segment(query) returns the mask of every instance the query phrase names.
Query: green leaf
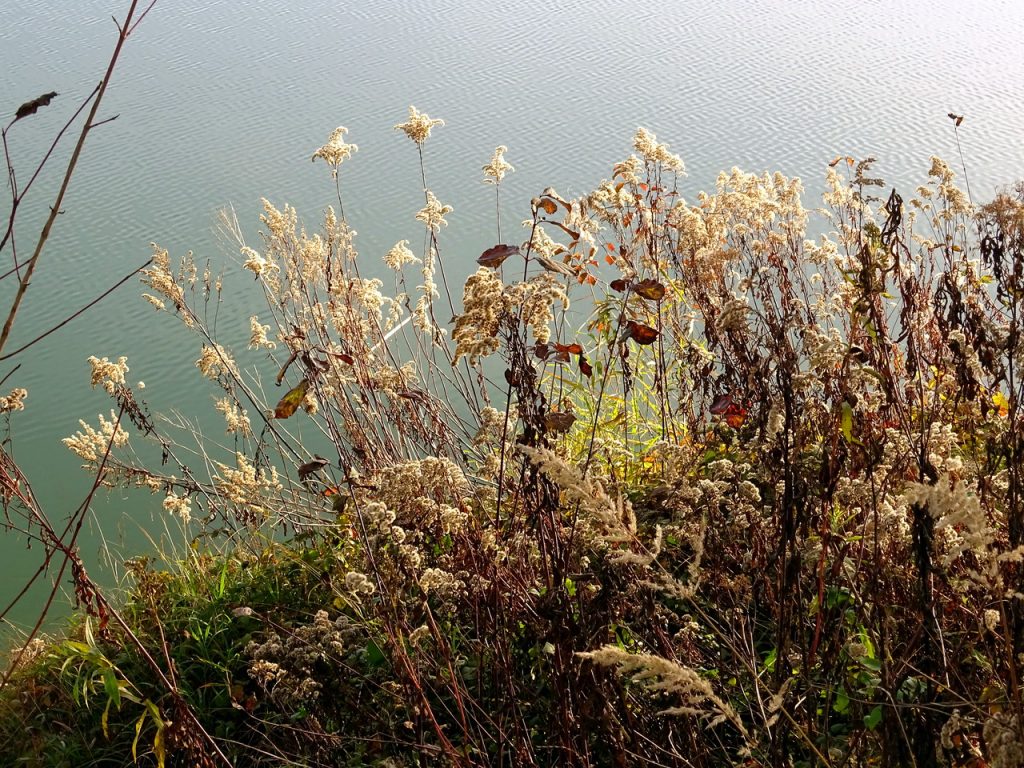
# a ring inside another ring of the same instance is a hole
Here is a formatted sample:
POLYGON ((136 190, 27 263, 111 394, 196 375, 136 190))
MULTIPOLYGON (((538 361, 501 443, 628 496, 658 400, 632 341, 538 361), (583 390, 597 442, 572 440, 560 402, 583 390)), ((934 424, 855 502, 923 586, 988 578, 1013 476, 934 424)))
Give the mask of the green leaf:
POLYGON ((371 667, 379 667, 385 664, 387 659, 384 653, 377 643, 370 638, 365 649, 366 657, 371 667))
POLYGON ((865 726, 870 730, 874 730, 881 723, 882 717, 882 709, 881 705, 877 705, 863 718, 865 726))
POLYGON ((841 427, 843 436, 847 443, 849 444, 854 442, 852 431, 853 423, 853 415, 852 406, 846 401, 842 402, 841 417, 841 427))
POLYGON ((102 673, 104 688, 109 700, 115 704, 120 709, 121 703, 120 682, 111 668, 106 668, 102 673))
POLYGON ((845 691, 841 689, 837 694, 833 706, 834 711, 840 714, 844 714, 848 709, 851 701, 845 691))

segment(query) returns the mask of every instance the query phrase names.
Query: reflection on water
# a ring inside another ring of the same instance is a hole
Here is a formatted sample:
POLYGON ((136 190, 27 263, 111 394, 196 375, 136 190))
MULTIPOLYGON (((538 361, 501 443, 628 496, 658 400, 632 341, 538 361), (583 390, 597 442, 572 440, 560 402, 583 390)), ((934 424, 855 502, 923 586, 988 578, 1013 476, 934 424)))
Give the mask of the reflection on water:
MULTIPOLYGON (((395 241, 422 237, 413 215, 423 199, 415 149, 393 129, 411 104, 447 122, 426 145, 427 182, 441 200, 455 206, 441 240, 453 281, 472 271, 476 254, 494 243, 493 200, 479 170, 500 143, 517 171, 503 182, 503 230, 528 216, 529 198, 550 184, 567 196, 591 188, 627 153, 634 128, 644 124, 684 157, 688 165, 687 196, 712 186, 720 169, 777 170, 804 178, 810 195, 834 155, 877 156, 879 174, 907 189, 923 181, 931 153, 959 164, 948 111, 967 115, 961 130, 973 193, 982 197, 1023 175, 1024 64, 1018 54, 1024 3, 988 0, 966 5, 949 0, 909 0, 896 6, 881 1, 797 0, 702 2, 509 0, 501 4, 455 0, 366 0, 360 3, 181 0, 158 4, 129 44, 101 116, 120 116, 93 134, 11 344, 16 347, 82 305, 147 258, 154 239, 176 255, 192 248, 200 261, 231 265, 235 254, 216 234, 216 210, 231 203, 253 240, 262 196, 295 205, 312 227, 335 191, 323 167, 308 160, 334 127, 344 123, 360 152, 342 168, 342 185, 368 275, 395 241)), ((29 389, 28 411, 14 420, 15 446, 51 516, 61 520, 81 500, 89 481, 57 441, 110 404, 88 388, 86 356, 128 356, 132 381, 145 380, 153 409, 213 415, 211 391, 196 376, 197 342, 155 316, 133 285, 34 349, 11 381, 29 389)), ((51 107, 11 131, 12 151, 24 179, 33 159, 100 76, 114 39, 114 0, 53 3, 40 0, 7 0, 0 40, 2 112, 51 89, 61 94, 51 107)), ((133 501, 127 519, 118 503, 104 505, 84 556, 94 561, 100 535, 136 546, 152 512, 133 501)), ((58 182, 52 174, 19 219, 19 250, 28 250, 58 182)), ((0 599, 11 596, 39 553, 8 537, 0 542, 10 573, 0 599)), ((243 348, 248 337, 248 308, 229 296, 218 330, 243 348)))

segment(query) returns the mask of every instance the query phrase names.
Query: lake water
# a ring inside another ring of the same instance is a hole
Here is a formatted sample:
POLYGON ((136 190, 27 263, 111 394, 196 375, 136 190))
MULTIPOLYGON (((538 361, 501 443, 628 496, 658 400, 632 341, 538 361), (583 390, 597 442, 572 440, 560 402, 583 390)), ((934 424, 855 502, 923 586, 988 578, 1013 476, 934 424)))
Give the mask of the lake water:
MULTIPOLYGON (((412 217, 422 203, 415 149, 392 125, 405 119, 408 104, 447 121, 426 146, 428 183, 440 199, 456 208, 441 236, 450 277, 460 282, 494 238, 492 191, 482 185, 480 168, 503 143, 516 170, 503 184, 505 232, 528 215, 529 198, 551 184, 566 196, 590 189, 630 152, 630 136, 642 124, 682 155, 688 165, 685 196, 713 187, 716 173, 736 165, 748 171, 777 170, 804 178, 810 206, 828 161, 838 154, 878 157, 878 173, 907 191, 924 181, 931 153, 960 166, 948 111, 967 115, 960 132, 975 200, 1024 176, 1024 57, 1020 57, 1024 7, 1018 0, 903 0, 774 0, 491 2, 467 0, 295 0, 160 0, 128 44, 100 117, 120 116, 93 133, 8 348, 12 350, 80 307, 148 257, 150 242, 234 269, 232 252, 216 234, 216 210, 232 203, 250 237, 256 232, 261 197, 293 204, 312 226, 335 193, 326 168, 308 160, 334 127, 343 123, 360 151, 343 168, 346 208, 368 271, 397 239, 420 241, 421 229, 412 217)), ((52 519, 62 520, 79 504, 91 481, 58 440, 111 406, 102 392, 89 390, 87 356, 129 356, 130 381, 144 380, 152 409, 210 419, 214 392, 197 379, 198 342, 152 312, 134 281, 74 324, 32 349, 7 385, 28 387, 27 410, 13 418, 13 446, 52 519)), ((116 35, 110 16, 128 5, 114 0, 0 0, 0 120, 7 121, 19 104, 51 89, 61 94, 54 104, 10 131, 11 150, 22 180, 60 124, 100 78, 116 35)), ((99 572, 101 541, 122 552, 146 548, 141 529, 155 529, 152 500, 117 496, 99 502, 82 549, 85 562, 99 572)), ((39 551, 14 534, 0 538, 2 608, 38 563, 39 551)), ((19 253, 29 252, 58 182, 51 172, 18 217, 19 253)), ((244 348, 251 308, 236 303, 218 328, 244 348)), ((20 621, 31 620, 35 606, 30 600, 13 614, 20 621)), ((15 287, 9 279, 0 285, 5 307, 15 287)))

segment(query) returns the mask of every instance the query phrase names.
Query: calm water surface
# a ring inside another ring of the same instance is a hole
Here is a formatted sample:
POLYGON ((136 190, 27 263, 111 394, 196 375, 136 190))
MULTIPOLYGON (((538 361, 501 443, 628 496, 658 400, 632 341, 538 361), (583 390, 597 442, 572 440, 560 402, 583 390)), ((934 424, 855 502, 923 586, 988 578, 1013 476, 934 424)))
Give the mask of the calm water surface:
MULTIPOLYGON (((334 192, 326 169, 308 159, 336 125, 345 124, 361 150, 343 167, 346 209, 368 272, 398 238, 419 243, 422 231, 412 217, 422 202, 415 149, 393 129, 411 104, 447 122, 426 145, 428 183, 442 201, 455 206, 442 240, 450 276, 457 281, 472 271, 474 257, 494 242, 493 200, 479 170, 500 143, 517 169, 503 185, 505 228, 527 217, 529 197, 551 184, 566 196, 592 188, 630 151, 630 136, 642 124, 684 157, 688 166, 685 195, 713 187, 716 172, 737 165, 749 171, 777 170, 804 178, 811 206, 826 163, 838 154, 875 155, 880 175, 908 191, 924 180, 931 153, 959 164, 948 111, 966 114, 961 135, 975 199, 1024 176, 1024 57, 1020 56, 1024 6, 1019 0, 903 0, 634 1, 440 0, 296 1, 161 0, 128 44, 102 113, 120 117, 93 134, 9 346, 17 347, 88 301, 148 257, 150 241, 237 272, 233 253, 216 234, 216 210, 231 203, 253 240, 262 197, 295 205, 312 227, 334 192)), ((90 481, 58 440, 111 406, 102 393, 89 390, 86 356, 126 356, 153 409, 212 421, 213 391, 200 383, 194 367, 200 344, 147 307, 134 281, 79 322, 34 348, 8 383, 29 388, 28 409, 13 420, 14 448, 52 519, 61 520, 81 501, 90 481)), ((99 79, 115 37, 110 16, 128 4, 111 0, 0 0, 0 120, 6 121, 20 103, 52 89, 61 94, 53 105, 11 131, 12 151, 21 179, 59 125, 99 79)), ((155 530, 152 500, 117 496, 98 504, 82 557, 101 572, 101 541, 122 552, 145 549, 143 529, 155 530)), ((37 565, 38 549, 10 534, 0 539, 2 607, 37 565)), ((19 216, 19 248, 29 252, 58 181, 50 177, 19 216)), ((261 309, 233 298, 218 327, 222 336, 245 348, 249 315, 261 309)), ((9 280, 0 285, 4 306, 14 290, 9 280)), ((27 603, 15 618, 29 620, 33 606, 27 603)))

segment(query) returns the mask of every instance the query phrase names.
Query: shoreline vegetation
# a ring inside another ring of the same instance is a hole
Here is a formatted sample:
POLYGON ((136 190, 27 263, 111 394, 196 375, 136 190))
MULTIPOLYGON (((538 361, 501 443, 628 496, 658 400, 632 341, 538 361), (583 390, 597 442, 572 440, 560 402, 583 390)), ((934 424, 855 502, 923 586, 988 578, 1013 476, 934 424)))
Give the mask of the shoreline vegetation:
MULTIPOLYGON (((401 240, 383 257, 392 282, 363 277, 343 204, 342 163, 357 161, 341 127, 311 157, 326 165, 339 197, 315 233, 302 228, 296 210, 265 201, 259 247, 244 242, 237 221, 224 217, 264 311, 251 317, 249 339, 220 339, 209 322, 226 290, 218 275, 156 247, 142 278, 147 302, 196 337, 197 371, 216 390, 228 447, 152 416, 127 379, 128 360, 90 357, 91 384, 109 392, 115 408, 65 441, 101 487, 146 488, 181 527, 181 548, 124 563, 130 584, 115 601, 72 566, 79 610, 64 636, 34 637, 10 653, 0 697, 0 761, 12 765, 452 765, 1022 766, 1021 462, 1024 187, 974 206, 944 162, 933 157, 926 182, 906 200, 871 176, 871 161, 840 157, 829 164, 823 208, 805 209, 798 179, 723 172, 714 191, 687 198, 682 161, 644 128, 633 136, 633 150, 594 191, 569 201, 550 188, 530 201, 523 242, 496 218, 497 237, 459 292, 445 280, 443 234, 451 209, 430 192, 424 146, 443 122, 413 109, 397 129, 411 141, 424 183, 421 249, 401 240), (156 444, 163 460, 146 463, 132 447, 138 442, 156 444), (811 221, 829 234, 806 240, 811 221)), ((513 169, 500 146, 482 170, 501 212, 501 180, 513 169)), ((32 508, 26 482, 11 483, 6 504, 32 508)))
MULTIPOLYGON (((0 659, 0 764, 36 766, 773 766, 934 766, 1011 768, 1024 765, 1022 557, 1024 550, 1024 384, 1024 183, 979 204, 938 157, 917 190, 888 189, 867 159, 833 158, 820 207, 805 208, 799 179, 731 170, 706 194, 687 187, 682 160, 643 127, 633 135, 632 152, 590 193, 568 200, 550 187, 529 201, 503 201, 502 180, 514 170, 500 145, 481 171, 495 202, 494 239, 463 284, 457 283, 444 236, 452 208, 434 196, 426 146, 445 124, 411 107, 396 136, 421 174, 424 207, 405 216, 423 235, 417 245, 399 239, 371 274, 345 214, 342 167, 360 159, 341 126, 313 154, 338 196, 315 229, 303 226, 293 207, 264 201, 259 242, 247 243, 232 211, 222 221, 237 246, 244 285, 159 247, 140 270, 143 299, 194 343, 196 373, 214 393, 221 434, 151 414, 123 355, 89 356, 89 383, 110 395, 112 408, 63 441, 94 481, 75 513, 44 511, 31 489, 38 467, 18 467, 7 441, 0 448, 5 524, 40 547, 39 579, 53 584, 36 626, 0 659), (165 550, 123 562, 124 587, 116 592, 94 582, 78 554, 78 537, 96 494, 117 488, 147 491, 159 499, 169 531, 165 550), (217 318, 232 291, 250 291, 246 338, 218 334, 217 318), (40 632, 58 590, 70 582, 77 606, 63 633, 40 632), (507 206, 526 214, 522 231, 501 217, 507 206)), ((13 207, 0 250, 11 254, 14 291, 0 343, 0 360, 13 359, 111 293, 117 285, 20 350, 3 349, 77 162, 123 45, 148 12, 132 1, 103 82, 85 99, 56 140, 87 114, 55 204, 28 261, 18 259, 16 210, 53 151, 28 175, 14 173, 7 132, 56 98, 52 91, 22 105, 2 132, 13 207)), ((0 412, 14 435, 28 394, 7 376, 0 412)), ((963 116, 949 114, 958 143, 963 116)))

